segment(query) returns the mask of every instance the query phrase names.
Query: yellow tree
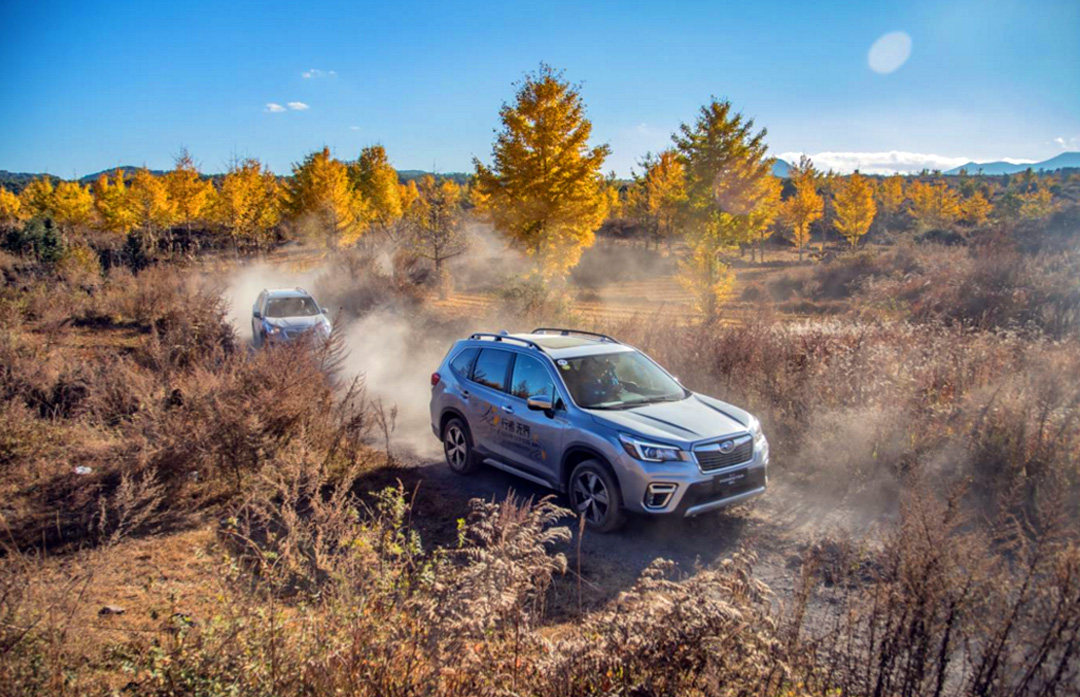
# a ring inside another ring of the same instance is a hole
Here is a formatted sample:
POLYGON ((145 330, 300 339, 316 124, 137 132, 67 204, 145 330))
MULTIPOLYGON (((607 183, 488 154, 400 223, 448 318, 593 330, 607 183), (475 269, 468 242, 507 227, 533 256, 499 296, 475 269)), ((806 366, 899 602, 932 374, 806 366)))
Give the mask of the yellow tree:
POLYGON ((41 216, 51 216, 51 207, 55 188, 50 178, 46 176, 33 179, 22 191, 20 195, 21 207, 29 217, 41 216))
POLYGON ((697 297, 699 308, 709 320, 715 318, 721 303, 732 287, 731 273, 722 258, 723 254, 753 240, 759 225, 769 216, 765 212, 771 205, 772 188, 766 183, 771 175, 772 159, 766 157, 765 130, 753 133, 754 122, 733 111, 730 102, 714 100, 701 109, 697 120, 692 124, 683 124, 674 138, 686 171, 686 187, 690 219, 687 240, 691 253, 681 265, 682 284, 697 297))
POLYGON ((369 210, 373 222, 381 227, 387 228, 402 217, 403 209, 399 180, 397 171, 389 164, 384 147, 376 145, 363 149, 357 161, 349 166, 349 173, 353 186, 369 210))
POLYGON ((169 196, 164 179, 153 174, 144 167, 136 171, 131 181, 130 192, 136 216, 136 226, 145 232, 155 242, 159 231, 169 227, 176 221, 177 215, 176 205, 169 196))
POLYGON ((803 156, 798 164, 791 169, 790 177, 795 189, 795 193, 783 202, 781 210, 781 219, 791 230, 791 240, 798 251, 801 262, 804 250, 810 239, 810 226, 824 215, 824 199, 817 192, 818 173, 809 158, 803 156))
POLYGON ((908 185, 908 197, 911 202, 911 213, 919 230, 944 229, 952 226, 962 217, 962 205, 959 193, 943 182, 929 182, 917 180, 908 185))
POLYGON ((123 170, 117 169, 111 180, 106 173, 102 172, 92 187, 94 198, 94 206, 98 215, 98 219, 101 229, 111 232, 126 234, 138 223, 138 211, 125 180, 123 170))
POLYGON ((10 227, 16 225, 27 217, 27 212, 23 207, 21 199, 17 195, 5 188, 0 187, 0 226, 10 227))
POLYGON ((350 246, 358 241, 367 228, 368 211, 362 199, 357 196, 350 183, 346 165, 332 156, 328 147, 309 154, 301 163, 294 165, 292 178, 286 183, 283 199, 286 214, 290 219, 312 231, 328 245, 350 246))
MULTIPOLYGON (((415 180, 411 180, 406 183, 399 184, 399 197, 403 215, 409 210, 412 205, 416 202, 419 196, 419 192, 415 180)), ((476 190, 470 191, 470 196, 474 195, 476 190)))
POLYGON ((1028 192, 1020 194, 1020 206, 1019 213, 1022 218, 1035 219, 1047 216, 1057 208, 1050 189, 1040 184, 1028 192))
POLYGON ((986 224, 993 209, 993 207, 984 194, 977 190, 962 202, 962 220, 967 223, 973 226, 980 226, 986 224))
POLYGON ((823 253, 826 245, 829 231, 835 224, 835 195, 843 182, 843 176, 831 170, 817 176, 817 182, 818 190, 824 200, 824 208, 821 227, 822 234, 819 244, 819 250, 823 253))
POLYGON ((435 179, 429 175, 422 178, 417 188, 418 196, 405 214, 408 231, 408 244, 416 255, 433 262, 440 297, 445 298, 449 289, 449 276, 445 267, 446 261, 464 253, 468 247, 467 240, 462 223, 460 206, 463 196, 461 188, 449 178, 438 184, 435 179))
POLYGON ((202 178, 191 156, 184 148, 177 158, 173 169, 164 175, 164 182, 167 193, 175 209, 175 223, 183 226, 190 232, 191 226, 202 219, 213 192, 213 184, 202 178))
POLYGON ((260 246, 265 243, 280 220, 279 194, 280 189, 276 176, 271 172, 265 170, 257 159, 247 159, 233 165, 222 180, 220 189, 214 197, 210 207, 212 219, 228 231, 236 248, 243 242, 260 246))
POLYGON ((673 239, 679 228, 680 217, 685 209, 687 198, 684 166, 674 150, 667 150, 656 156, 647 155, 641 163, 645 173, 636 184, 636 192, 634 198, 643 220, 658 246, 661 241, 665 241, 670 249, 673 239))
POLYGON ((49 206, 52 217, 62 231, 71 232, 78 228, 87 226, 92 222, 94 213, 94 200, 90 190, 77 182, 67 181, 61 181, 56 186, 52 194, 49 206))
POLYGON ((500 112, 502 127, 493 146, 493 165, 489 167, 474 159, 479 195, 487 198, 486 208, 495 227, 536 260, 539 272, 546 278, 562 277, 579 261, 582 251, 594 242, 594 232, 603 221, 607 206, 601 169, 610 149, 605 145, 590 147, 591 122, 585 117, 585 107, 578 91, 548 66, 542 64, 538 72, 526 76, 517 93, 513 104, 504 104, 500 112))
POLYGON ((835 226, 839 233, 846 238, 853 248, 867 232, 874 219, 877 209, 874 199, 874 186, 868 179, 855 172, 846 178, 836 192, 834 201, 836 213, 835 226))
MULTIPOLYGON (((750 215, 749 226, 752 240, 756 247, 758 262, 764 262, 764 243, 774 232, 774 224, 782 211, 781 200, 782 184, 781 180, 770 173, 760 181, 757 194, 759 203, 750 215)), ((754 261, 753 250, 751 247, 751 260, 754 261)))
POLYGON ((895 216, 899 211, 905 200, 904 181, 902 176, 895 174, 881 180, 877 188, 876 200, 879 211, 888 216, 895 216))

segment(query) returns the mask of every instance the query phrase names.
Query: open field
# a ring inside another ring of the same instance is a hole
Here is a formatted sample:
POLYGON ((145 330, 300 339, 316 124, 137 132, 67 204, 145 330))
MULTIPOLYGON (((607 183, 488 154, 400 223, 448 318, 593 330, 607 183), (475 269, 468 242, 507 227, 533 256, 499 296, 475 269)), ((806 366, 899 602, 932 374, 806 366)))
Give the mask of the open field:
POLYGON ((355 694, 490 694, 526 684, 537 694, 602 693, 622 674, 634 685, 666 685, 678 693, 717 694, 718 683, 765 694, 863 693, 868 680, 922 693, 941 674, 943 694, 1035 694, 1078 675, 1073 650, 1080 640, 1077 543, 1080 392, 1074 276, 1061 272, 1076 260, 1056 250, 1021 254, 901 244, 799 263, 792 252, 770 248, 768 264, 735 259, 736 292, 718 322, 702 323, 664 255, 602 239, 560 297, 519 305, 490 275, 459 267, 448 299, 398 283, 370 252, 333 253, 291 246, 255 260, 209 255, 181 267, 162 263, 133 276, 121 268, 95 279, 54 276, 24 260, 6 257, 2 342, 5 565, 0 578, 0 673, 5 694, 65 693, 204 694, 343 690, 355 694), (528 507, 548 493, 490 469, 464 480, 445 468, 426 422, 426 378, 453 339, 471 331, 568 322, 612 333, 647 350, 694 388, 759 413, 774 449, 770 492, 759 502, 690 521, 634 520, 614 536, 584 535, 558 510, 528 507), (338 312, 339 334, 327 355, 300 347, 254 352, 246 345, 251 288, 302 283, 338 312), (610 278, 590 272, 616 256, 625 271, 610 278), (1018 619, 1006 633, 994 619, 1004 612, 1018 619), (890 642, 853 640, 884 631, 890 642), (719 642, 730 648, 721 661, 710 648, 719 642), (925 282, 945 272, 955 285, 925 282))

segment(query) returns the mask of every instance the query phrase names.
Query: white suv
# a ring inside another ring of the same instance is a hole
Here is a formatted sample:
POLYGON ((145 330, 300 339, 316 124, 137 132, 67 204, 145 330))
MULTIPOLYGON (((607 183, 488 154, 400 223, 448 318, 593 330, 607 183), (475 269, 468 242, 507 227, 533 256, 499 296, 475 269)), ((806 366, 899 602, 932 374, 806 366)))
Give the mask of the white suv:
POLYGON ((324 340, 329 337, 332 326, 326 310, 318 305, 310 294, 301 287, 285 289, 265 289, 259 295, 253 306, 252 319, 252 339, 255 346, 260 347, 269 342, 274 343, 287 342, 306 336, 324 340))

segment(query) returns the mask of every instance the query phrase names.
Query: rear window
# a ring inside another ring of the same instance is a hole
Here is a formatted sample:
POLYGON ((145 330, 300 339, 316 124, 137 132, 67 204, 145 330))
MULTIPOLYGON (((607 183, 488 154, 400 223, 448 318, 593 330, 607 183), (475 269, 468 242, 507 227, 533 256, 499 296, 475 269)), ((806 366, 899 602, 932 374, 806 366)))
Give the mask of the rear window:
POLYGON ((453 358, 450 364, 451 369, 460 377, 469 377, 471 365, 478 352, 477 348, 467 348, 459 353, 456 357, 453 358))
POLYGON ((495 349, 482 349, 474 366, 472 378, 477 383, 499 390, 505 390, 506 374, 512 356, 511 352, 495 349))

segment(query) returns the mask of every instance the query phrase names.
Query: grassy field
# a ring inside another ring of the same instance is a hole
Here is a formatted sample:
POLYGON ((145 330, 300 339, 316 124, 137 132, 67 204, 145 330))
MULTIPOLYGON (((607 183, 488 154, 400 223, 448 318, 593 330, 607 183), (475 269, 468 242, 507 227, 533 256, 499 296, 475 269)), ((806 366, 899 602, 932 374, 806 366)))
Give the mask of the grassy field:
POLYGON ((376 250, 327 253, 297 246, 257 259, 206 256, 184 265, 160 263, 139 273, 55 268, 5 255, 0 310, 0 397, 4 562, 0 576, 0 694, 535 694, 867 694, 1032 695, 1068 693, 1080 672, 1080 514, 1080 342, 1074 236, 1032 248, 1024 230, 1015 230, 1010 244, 952 248, 906 242, 799 263, 793 252, 770 248, 766 264, 733 258, 737 289, 719 322, 702 323, 674 274, 674 258, 608 239, 589 251, 566 290, 529 296, 483 267, 458 266, 448 299, 402 279, 376 250), (466 480, 451 474, 434 455, 425 413, 426 377, 452 340, 470 331, 567 323, 611 333, 647 350, 692 388, 743 405, 761 417, 774 450, 770 494, 757 504, 687 522, 635 520, 614 536, 585 535, 545 492, 492 470, 466 480), (338 313, 339 331, 327 350, 299 346, 255 352, 244 341, 251 287, 303 282, 338 313))

